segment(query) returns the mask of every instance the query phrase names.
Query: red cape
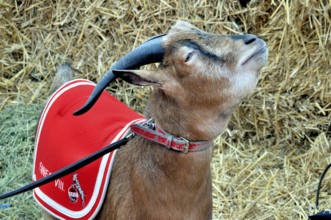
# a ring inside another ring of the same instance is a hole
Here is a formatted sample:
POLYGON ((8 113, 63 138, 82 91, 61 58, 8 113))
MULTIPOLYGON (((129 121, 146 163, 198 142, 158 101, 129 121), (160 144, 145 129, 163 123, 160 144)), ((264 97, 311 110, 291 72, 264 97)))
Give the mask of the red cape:
MULTIPOLYGON (((43 177, 83 158, 117 140, 121 139, 127 132, 130 125, 137 121, 143 120, 142 116, 129 108, 118 100, 106 92, 103 92, 101 96, 93 107, 86 113, 80 116, 73 116, 72 113, 78 109, 84 104, 94 88, 95 84, 86 80, 74 80, 64 85, 51 96, 44 109, 40 118, 36 135, 36 140, 33 175, 33 180, 37 180, 43 177)), ((116 151, 106 155, 94 162, 62 178, 56 180, 34 190, 33 194, 36 201, 50 213, 56 217, 61 219, 91 219, 95 217, 102 205, 105 196, 116 151)))

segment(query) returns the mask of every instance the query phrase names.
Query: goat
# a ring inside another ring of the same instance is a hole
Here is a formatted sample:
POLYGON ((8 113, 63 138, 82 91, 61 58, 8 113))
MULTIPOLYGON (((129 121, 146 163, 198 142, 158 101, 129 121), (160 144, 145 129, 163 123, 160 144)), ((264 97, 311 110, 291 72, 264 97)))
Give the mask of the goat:
POLYGON ((146 108, 145 118, 153 118, 156 126, 177 139, 202 142, 209 145, 200 151, 183 153, 170 150, 153 140, 137 135, 128 143, 118 151, 105 201, 96 219, 115 219, 119 220, 136 219, 212 219, 212 180, 210 168, 212 157, 212 140, 222 133, 226 128, 232 113, 245 97, 252 93, 256 86, 261 68, 266 65, 268 52, 265 42, 253 35, 220 35, 207 33, 186 22, 177 21, 167 34, 161 36, 162 54, 161 64, 156 70, 148 70, 112 69, 113 74, 134 85, 150 85, 154 87, 146 108))

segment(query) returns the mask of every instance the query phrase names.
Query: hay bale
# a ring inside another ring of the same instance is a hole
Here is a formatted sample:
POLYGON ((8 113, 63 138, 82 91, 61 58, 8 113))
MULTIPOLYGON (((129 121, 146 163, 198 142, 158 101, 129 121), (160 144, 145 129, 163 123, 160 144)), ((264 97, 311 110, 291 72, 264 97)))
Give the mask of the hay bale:
MULTIPOLYGON (((69 61, 75 69, 77 77, 98 81, 115 60, 151 36, 165 32, 178 19, 186 20, 207 31, 224 34, 249 32, 260 36, 267 41, 270 53, 269 63, 261 74, 257 91, 241 105, 234 115, 227 130, 216 142, 212 166, 214 182, 214 219, 307 219, 308 215, 314 212, 314 199, 319 176, 326 165, 331 162, 330 152, 331 140, 331 79, 330 75, 331 57, 331 36, 330 1, 325 0, 317 1, 302 0, 294 1, 283 0, 277 1, 250 1, 246 7, 241 7, 239 1, 166 1, 157 2, 148 0, 140 2, 130 0, 120 1, 98 1, 0 1, 0 46, 1 50, 0 67, 0 116, 11 113, 15 116, 17 108, 28 109, 37 102, 40 107, 47 97, 56 66, 69 61)), ((8 125, 17 119, 9 117, 1 117, 1 137, 0 174, 0 189, 5 191, 31 181, 30 175, 33 140, 32 126, 25 126, 27 130, 20 134, 22 125, 37 118, 37 110, 32 114, 20 112, 21 116, 16 124, 8 125), (13 154, 11 160, 15 167, 9 165, 5 162, 9 154, 6 150, 13 148, 15 142, 15 149, 23 152, 27 147, 29 152, 13 154), (9 136, 4 134, 10 126, 14 128, 9 136), (20 164, 16 161, 27 161, 30 163, 20 164), (20 136, 25 135, 27 144, 20 136)), ((117 80, 109 89, 116 96, 136 110, 142 112, 150 88, 139 89, 117 80)), ((6 219, 19 219, 23 216, 34 219, 39 216, 30 194, 27 193, 9 200, 12 206, 0 211, 0 217, 6 219)), ((330 175, 327 175, 322 190, 320 208, 331 208, 330 191, 330 175)))
MULTIPOLYGON (((0 192, 3 193, 20 187, 30 182, 31 182, 32 167, 33 159, 32 155, 34 150, 34 134, 39 116, 38 112, 41 111, 42 104, 38 103, 36 104, 24 104, 6 108, 0 112, 0 129, 1 133, 0 140, 0 192)), ((0 201, 0 207, 3 204, 8 204, 9 206, 5 208, 0 208, 0 214, 0 219, 38 219, 41 215, 41 210, 36 205, 32 197, 32 193, 27 193, 0 201)))

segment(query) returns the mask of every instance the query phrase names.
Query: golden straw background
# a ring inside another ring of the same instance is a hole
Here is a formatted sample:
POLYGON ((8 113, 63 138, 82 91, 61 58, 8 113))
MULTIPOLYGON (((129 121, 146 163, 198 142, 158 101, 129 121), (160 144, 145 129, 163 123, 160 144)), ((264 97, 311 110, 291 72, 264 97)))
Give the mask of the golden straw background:
MULTIPOLYGON (((227 130, 215 143, 214 158, 212 165, 213 183, 214 219, 308 219, 308 215, 318 212, 314 206, 316 190, 320 175, 331 159, 331 70, 331 0, 252 0, 246 7, 242 7, 238 1, 191 1, 187 0, 155 1, 148 0, 136 1, 128 0, 118 1, 86 0, 82 1, 0 0, 0 193, 8 192, 31 181, 34 132, 40 111, 49 94, 49 90, 57 66, 64 63, 70 63, 75 70, 76 78, 85 78, 97 82, 100 78, 117 59, 152 36, 166 32, 177 19, 188 21, 206 31, 220 34, 249 33, 258 35, 268 43, 269 53, 269 63, 262 71, 256 92, 242 103, 240 107, 234 114, 227 130)), ((41 213, 30 192, 0 202, 0 219, 41 219, 41 213)), ((118 80, 109 87, 110 92, 137 111, 142 112, 149 92, 152 88, 138 88, 118 80)), ((327 174, 323 183, 319 210, 331 208, 331 174, 327 174)))

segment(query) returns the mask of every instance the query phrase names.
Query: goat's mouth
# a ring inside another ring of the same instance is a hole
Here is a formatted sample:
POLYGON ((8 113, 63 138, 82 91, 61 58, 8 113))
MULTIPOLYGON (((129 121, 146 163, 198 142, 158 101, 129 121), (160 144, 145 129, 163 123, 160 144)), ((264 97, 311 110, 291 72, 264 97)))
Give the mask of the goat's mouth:
POLYGON ((241 64, 242 65, 244 65, 248 63, 253 60, 259 59, 259 58, 266 61, 267 59, 267 51, 268 51, 265 43, 263 44, 251 53, 241 64))

